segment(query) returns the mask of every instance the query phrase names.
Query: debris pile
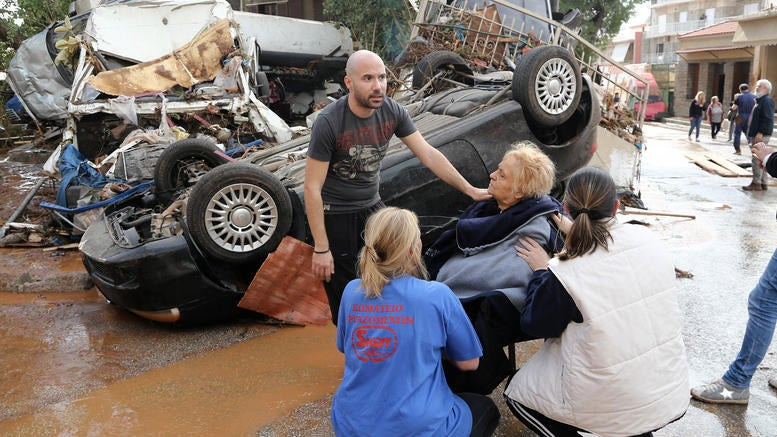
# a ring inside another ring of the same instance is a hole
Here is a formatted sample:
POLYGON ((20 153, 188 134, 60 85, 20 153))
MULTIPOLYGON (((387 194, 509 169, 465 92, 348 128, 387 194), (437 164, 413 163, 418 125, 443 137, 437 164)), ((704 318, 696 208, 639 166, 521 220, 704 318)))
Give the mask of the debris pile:
MULTIPOLYGON (((8 70, 8 82, 16 95, 24 97, 14 110, 39 132, 29 148, 47 153, 43 168, 52 181, 60 180, 55 204, 41 203, 55 216, 53 225, 59 224, 78 235, 102 209, 95 207, 147 183, 160 182, 157 164, 169 146, 187 138, 199 141, 188 153, 207 155, 207 159, 189 159, 187 164, 167 170, 177 172, 175 182, 193 183, 213 165, 288 141, 307 132, 306 117, 345 93, 342 77, 347 57, 354 50, 349 30, 325 23, 233 11, 225 0, 206 0, 195 3, 164 0, 146 0, 103 4, 52 26, 22 43, 8 70)), ((38 244, 32 231, 14 226, 10 219, 2 232, 19 233, 23 241, 2 240, 9 244, 38 244)), ((27 202, 24 206, 37 207, 36 202, 27 202)))
POLYGON ((632 110, 619 103, 615 104, 612 94, 608 93, 603 96, 602 113, 600 126, 608 130, 628 142, 640 148, 642 147, 644 141, 641 130, 639 126, 638 115, 632 110))

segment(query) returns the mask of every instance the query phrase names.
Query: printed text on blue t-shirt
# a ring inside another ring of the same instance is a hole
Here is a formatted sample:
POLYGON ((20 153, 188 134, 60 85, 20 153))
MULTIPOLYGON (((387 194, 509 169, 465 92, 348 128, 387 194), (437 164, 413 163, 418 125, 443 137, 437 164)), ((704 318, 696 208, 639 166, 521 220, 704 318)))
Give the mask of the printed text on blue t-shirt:
POLYGON ((354 353, 359 360, 365 362, 378 362, 386 360, 393 355, 397 347, 398 339, 396 331, 390 325, 405 325, 414 323, 413 317, 396 314, 385 315, 388 313, 401 313, 404 309, 403 305, 383 305, 353 304, 347 322, 359 325, 353 332, 351 342, 354 353))

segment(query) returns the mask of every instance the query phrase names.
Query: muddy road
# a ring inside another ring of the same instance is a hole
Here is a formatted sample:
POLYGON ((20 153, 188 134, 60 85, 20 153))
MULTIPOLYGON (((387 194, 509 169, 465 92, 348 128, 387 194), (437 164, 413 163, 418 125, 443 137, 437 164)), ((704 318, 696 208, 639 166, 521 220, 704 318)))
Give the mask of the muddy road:
MULTIPOLYGON (((1 292, 0 301, 0 435, 167 435, 171 434, 288 436, 297 435, 330 436, 329 404, 342 374, 342 357, 334 347, 334 327, 294 327, 266 324, 260 317, 189 329, 176 329, 148 322, 107 303, 94 289, 70 293, 1 292)), ((643 162, 641 198, 650 211, 695 215, 695 219, 661 216, 621 215, 621 220, 640 220, 659 234, 673 249, 676 267, 694 276, 677 279, 678 295, 684 312, 684 333, 691 369, 691 384, 695 385, 719 378, 738 351, 747 318, 747 296, 777 245, 777 183, 764 192, 745 192, 739 188, 749 183, 749 178, 725 178, 708 173, 685 159, 685 152, 711 150, 734 160, 731 144, 703 139, 701 143, 689 143, 683 128, 651 124, 644 129, 648 140, 643 162)), ((659 436, 777 436, 777 391, 768 387, 766 378, 777 373, 777 338, 753 380, 749 406, 710 406, 693 401, 686 416, 655 434, 659 436)), ((531 435, 505 408, 498 388, 493 395, 503 412, 497 434, 502 436, 531 435)), ((519 365, 537 348, 538 341, 519 344, 519 365)), ((67 253, 62 264, 77 263, 77 254, 67 253)), ((37 252, 31 259, 47 260, 37 252)), ((48 261, 55 269, 61 262, 48 261)))

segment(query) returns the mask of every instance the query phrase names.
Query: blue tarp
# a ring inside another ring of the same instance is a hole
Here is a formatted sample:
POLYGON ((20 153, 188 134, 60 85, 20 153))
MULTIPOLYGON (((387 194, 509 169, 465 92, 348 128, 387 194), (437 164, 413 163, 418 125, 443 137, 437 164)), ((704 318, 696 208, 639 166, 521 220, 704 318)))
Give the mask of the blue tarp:
POLYGON ((76 208, 68 208, 60 205, 47 202, 41 202, 40 206, 46 209, 62 213, 71 214, 77 214, 96 208, 110 205, 121 201, 131 196, 149 189, 154 185, 154 181, 150 181, 139 184, 109 199, 76 208))
POLYGON ((72 144, 68 144, 63 151, 61 155, 58 167, 61 175, 61 180, 56 199, 56 203, 63 207, 67 207, 66 194, 67 188, 71 185, 82 185, 96 188, 100 188, 110 182, 123 183, 124 181, 120 179, 108 178, 91 166, 88 161, 72 144))

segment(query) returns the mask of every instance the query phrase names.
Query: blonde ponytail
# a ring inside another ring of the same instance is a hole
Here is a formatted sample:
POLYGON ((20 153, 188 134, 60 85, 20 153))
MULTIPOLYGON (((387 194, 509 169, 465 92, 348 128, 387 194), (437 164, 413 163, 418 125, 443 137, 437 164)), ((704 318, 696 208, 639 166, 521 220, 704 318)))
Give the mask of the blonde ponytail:
POLYGON ((364 233, 365 245, 359 255, 359 271, 366 298, 380 297, 382 289, 393 278, 404 275, 410 275, 421 278, 427 279, 428 275, 422 261, 420 245, 420 232, 417 216, 409 210, 392 207, 388 207, 378 211, 368 218, 364 233))

